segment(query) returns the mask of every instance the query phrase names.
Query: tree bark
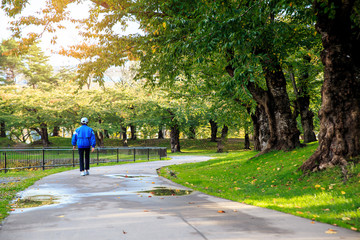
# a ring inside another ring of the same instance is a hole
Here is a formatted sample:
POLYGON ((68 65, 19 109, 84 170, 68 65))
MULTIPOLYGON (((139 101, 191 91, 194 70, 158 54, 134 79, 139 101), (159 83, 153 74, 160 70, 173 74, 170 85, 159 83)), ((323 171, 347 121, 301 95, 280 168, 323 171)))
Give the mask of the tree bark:
POLYGON ((122 138, 123 140, 127 140, 127 128, 126 127, 122 127, 122 138))
POLYGON ((43 147, 49 147, 51 143, 49 141, 48 135, 47 124, 43 123, 41 123, 40 126, 40 128, 32 128, 40 135, 43 147))
POLYGON ((161 124, 159 127, 158 135, 158 139, 164 139, 163 127, 161 124))
POLYGON ((222 129, 221 136, 222 140, 223 139, 227 138, 228 134, 228 131, 229 129, 227 125, 224 125, 222 129))
POLYGON ((324 82, 322 88, 322 102, 321 109, 319 113, 320 123, 319 146, 317 150, 300 168, 304 171, 315 171, 325 169, 337 165, 341 166, 345 177, 347 176, 347 172, 346 167, 351 158, 360 155, 360 44, 360 40, 358 37, 360 33, 358 24, 352 24, 352 15, 355 11, 354 0, 344 1, 329 0, 327 2, 315 0, 313 5, 317 18, 316 29, 321 34, 323 47, 324 49, 321 55, 321 59, 324 65, 324 82))
POLYGON ((53 133, 52 136, 53 136, 56 137, 54 136, 58 137, 59 135, 59 131, 61 129, 57 126, 56 125, 53 129, 53 133))
POLYGON ((0 124, 0 137, 4 137, 2 138, 6 137, 6 126, 5 122, 2 121, 0 124))
POLYGON ((171 140, 170 138, 171 147, 171 151, 172 153, 181 152, 180 144, 180 140, 179 138, 180 132, 178 124, 176 123, 175 125, 174 123, 172 127, 171 125, 171 130, 170 134, 171 140))
POLYGON ((95 134, 96 144, 100 147, 104 147, 104 136, 102 132, 100 131, 96 131, 95 134))
POLYGON ((136 126, 132 125, 130 125, 131 133, 131 140, 136 140, 137 139, 136 132, 136 126))
POLYGON ((255 114, 251 114, 252 122, 253 122, 254 134, 253 138, 254 144, 254 149, 257 151, 261 151, 265 149, 268 144, 268 140, 270 139, 270 133, 268 121, 267 116, 264 109, 260 104, 256 108, 255 114))
POLYGON ((245 149, 250 149, 250 142, 249 135, 246 131, 245 136, 244 150, 245 149))
POLYGON ((213 142, 216 142, 218 127, 216 122, 211 119, 209 122, 210 122, 211 130, 211 140, 209 141, 213 142))
POLYGON ((295 120, 299 112, 304 136, 304 143, 308 143, 311 142, 316 141, 316 137, 314 132, 314 128, 313 121, 314 113, 310 109, 310 96, 308 87, 309 83, 309 66, 311 59, 307 54, 303 59, 303 69, 302 73, 299 78, 299 84, 296 84, 295 77, 291 71, 290 76, 292 82, 294 91, 296 96, 296 102, 295 107, 296 109, 295 120))
MULTIPOLYGON (((252 82, 248 83, 247 87, 256 102, 263 107, 267 116, 270 134, 270 138, 268 139, 266 148, 261 151, 265 153, 272 150, 281 150, 288 151, 300 146, 299 137, 300 133, 297 127, 296 121, 293 119, 290 107, 290 101, 286 89, 286 81, 280 64, 277 58, 269 49, 261 50, 257 49, 257 54, 262 54, 263 56, 260 61, 262 65, 264 75, 267 87, 267 91, 257 86, 252 82)), ((226 69, 230 76, 234 78, 234 73, 235 69, 230 65, 226 67, 226 69)))

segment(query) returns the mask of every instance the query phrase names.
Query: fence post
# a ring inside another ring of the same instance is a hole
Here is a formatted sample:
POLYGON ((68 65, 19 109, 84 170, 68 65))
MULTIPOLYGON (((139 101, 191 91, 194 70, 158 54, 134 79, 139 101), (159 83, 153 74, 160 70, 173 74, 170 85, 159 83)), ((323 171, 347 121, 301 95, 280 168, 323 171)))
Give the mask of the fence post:
POLYGON ((43 147, 42 152, 42 169, 45 170, 45 150, 43 147))
POLYGON ((136 150, 137 149, 133 148, 134 152, 134 163, 136 159, 136 150))
POLYGON ((99 165, 99 148, 97 148, 97 165, 99 165))
POLYGON ((161 160, 162 150, 163 149, 159 149, 158 152, 160 160, 161 160))
POLYGON ((147 152, 148 158, 148 162, 150 159, 150 148, 146 149, 148 150, 147 152))
POLYGON ((4 152, 5 158, 5 173, 7 173, 7 156, 6 152, 4 152))
POLYGON ((75 151, 73 148, 72 153, 72 157, 73 167, 75 167, 75 151))
POLYGON ((119 161, 119 148, 117 148, 117 164, 119 161))

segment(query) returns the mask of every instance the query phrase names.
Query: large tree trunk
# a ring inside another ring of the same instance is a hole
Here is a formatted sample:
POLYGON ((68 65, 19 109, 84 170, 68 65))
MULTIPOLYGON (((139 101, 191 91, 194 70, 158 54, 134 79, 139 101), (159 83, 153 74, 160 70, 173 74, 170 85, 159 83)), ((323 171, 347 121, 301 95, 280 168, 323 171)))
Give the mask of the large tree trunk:
POLYGON ((211 140, 209 141, 213 142, 216 142, 218 127, 216 122, 211 119, 209 122, 210 122, 211 130, 211 140))
POLYGON ((296 121, 293 119, 290 107, 290 102, 286 88, 287 83, 281 67, 277 58, 273 53, 269 52, 263 57, 261 61, 264 74, 268 90, 265 96, 258 97, 259 102, 265 109, 268 118, 270 130, 270 137, 267 148, 265 151, 274 149, 281 150, 290 150, 300 146, 299 137, 300 133, 297 127, 296 121))
POLYGON ((323 1, 314 1, 314 7, 317 18, 316 29, 321 35, 324 49, 321 56, 322 61, 324 65, 324 81, 322 89, 322 102, 321 109, 319 113, 320 121, 319 148, 300 168, 304 171, 313 171, 320 170, 337 165, 341 166, 346 177, 347 172, 346 167, 350 158, 360 155, 360 44, 359 36, 360 32, 358 25, 352 24, 351 18, 354 11, 354 0, 350 1, 341 1, 329 0, 327 3, 323 1))
MULTIPOLYGON (((270 134, 270 138, 268 140, 266 148, 261 151, 263 152, 267 152, 271 150, 290 150, 300 146, 299 137, 300 133, 297 127, 296 121, 293 119, 288 95, 286 89, 286 80, 276 55, 268 53, 268 49, 264 50, 258 50, 257 54, 263 54, 261 61, 262 66, 265 79, 266 80, 267 90, 265 90, 257 86, 253 82, 249 82, 247 86, 248 89, 251 93, 257 103, 263 107, 267 116, 270 134)), ((231 66, 227 66, 226 69, 230 76, 234 77, 234 68, 231 66)))
POLYGON ((257 151, 261 151, 265 149, 268 144, 268 140, 270 139, 270 133, 268 121, 266 113, 264 109, 260 104, 256 108, 255 114, 251 114, 252 122, 253 122, 254 134, 253 138, 254 144, 254 149, 257 151))
POLYGON ((5 122, 2 121, 0 124, 0 137, 6 137, 6 127, 5 122))

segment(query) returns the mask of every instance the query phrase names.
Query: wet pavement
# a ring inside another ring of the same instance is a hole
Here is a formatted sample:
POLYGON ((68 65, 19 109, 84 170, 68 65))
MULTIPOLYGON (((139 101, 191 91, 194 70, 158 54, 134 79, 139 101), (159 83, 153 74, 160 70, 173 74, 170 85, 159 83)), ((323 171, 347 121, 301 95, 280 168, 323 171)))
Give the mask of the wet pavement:
POLYGON ((214 197, 189 189, 157 176, 156 169, 168 165, 190 162, 204 161, 209 158, 196 156, 175 157, 170 161, 161 161, 92 168, 89 176, 80 176, 79 171, 75 170, 52 175, 44 178, 21 194, 21 198, 52 198, 54 204, 34 208, 16 209, 4 222, 0 232, 0 240, 11 240, 34 239, 38 240, 73 239, 133 239, 137 240, 148 239, 152 240, 173 239, 282 239, 360 239, 360 233, 317 222, 313 224, 310 220, 266 209, 251 206, 214 197), (157 194, 158 190, 166 190, 167 195, 157 194), (331 235, 327 233, 329 229, 333 230, 331 235))

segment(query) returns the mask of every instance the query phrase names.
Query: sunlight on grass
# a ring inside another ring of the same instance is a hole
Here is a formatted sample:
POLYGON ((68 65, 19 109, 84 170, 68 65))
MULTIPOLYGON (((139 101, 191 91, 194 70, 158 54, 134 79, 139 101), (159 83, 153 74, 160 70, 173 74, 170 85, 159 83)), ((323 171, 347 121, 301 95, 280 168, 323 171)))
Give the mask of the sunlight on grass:
POLYGON ((178 183, 208 194, 252 205, 278 210, 314 220, 320 221, 352 229, 360 229, 360 194, 358 190, 360 186, 358 178, 360 174, 360 165, 350 166, 351 174, 349 181, 344 184, 341 169, 335 168, 322 172, 313 173, 309 175, 304 175, 298 169, 305 160, 309 158, 319 145, 315 142, 304 148, 300 148, 287 152, 271 152, 256 158, 251 158, 257 154, 252 151, 245 151, 227 154, 215 159, 205 162, 172 166, 162 169, 161 174, 178 183), (176 178, 172 177, 169 172, 175 174, 176 178))

